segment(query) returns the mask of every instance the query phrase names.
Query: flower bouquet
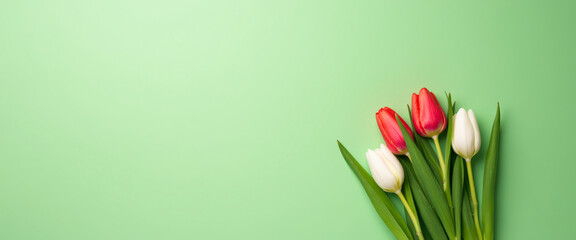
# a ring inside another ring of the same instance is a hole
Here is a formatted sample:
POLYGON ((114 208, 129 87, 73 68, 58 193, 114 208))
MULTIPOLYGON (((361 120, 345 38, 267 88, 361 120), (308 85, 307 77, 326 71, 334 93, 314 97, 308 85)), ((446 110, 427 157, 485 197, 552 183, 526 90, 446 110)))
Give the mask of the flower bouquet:
POLYGON ((376 113, 377 123, 386 144, 374 150, 368 150, 366 155, 371 175, 362 167, 342 144, 338 142, 341 153, 348 164, 360 181, 378 214, 397 239, 447 239, 490 240, 494 238, 494 200, 500 126, 500 113, 498 105, 485 160, 481 209, 478 203, 471 162, 480 149, 481 142, 479 128, 473 111, 461 108, 454 114, 455 105, 450 94, 446 94, 448 108, 446 116, 435 95, 423 87, 420 92, 412 95, 412 108, 407 107, 415 134, 410 126, 393 110, 387 107, 382 109, 376 113), (404 206, 405 218, 402 217, 399 211, 391 201, 388 192, 398 196, 404 206), (446 141, 443 149, 438 137, 445 132, 446 141), (431 139, 435 149, 429 144, 431 139))

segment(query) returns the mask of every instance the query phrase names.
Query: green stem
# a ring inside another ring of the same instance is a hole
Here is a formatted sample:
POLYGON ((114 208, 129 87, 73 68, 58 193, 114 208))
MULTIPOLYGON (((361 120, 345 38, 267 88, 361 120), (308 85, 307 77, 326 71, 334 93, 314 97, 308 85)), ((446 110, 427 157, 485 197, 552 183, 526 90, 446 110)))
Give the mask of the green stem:
POLYGON ((442 155, 442 151, 438 140, 438 136, 434 136, 431 138, 433 138, 436 148, 437 153, 441 168, 442 171, 443 187, 444 192, 451 210, 453 211, 452 197, 448 188, 449 187, 447 183, 447 174, 448 176, 447 170, 444 159, 442 155))
POLYGON ((418 236, 418 239, 423 240, 425 240, 424 239, 420 225, 418 220, 414 213, 410 207, 402 192, 399 189, 399 191, 395 193, 398 195, 406 209, 411 219, 414 224, 415 229, 418 236))
POLYGON ((438 140, 438 136, 434 136, 431 138, 433 138, 435 145, 436 149, 442 172, 443 184, 443 188, 445 192, 447 188, 447 184, 446 177, 447 173, 445 164, 440 145, 438 140))
POLYGON ((473 205, 473 214, 475 225, 479 240, 483 240, 479 222, 478 205, 475 188, 474 185, 473 174, 471 164, 471 159, 466 159, 467 170, 468 174, 468 178, 471 192, 470 191, 473 205))
POLYGON ((407 156, 409 158, 410 162, 412 162, 412 158, 410 157, 409 153, 406 153, 405 156, 407 156))
POLYGON ((442 187, 444 190, 444 195, 446 195, 446 200, 448 200, 448 206, 450 206, 450 210, 454 213, 454 207, 452 203, 452 197, 450 194, 450 190, 448 187, 448 180, 446 179, 448 176, 448 167, 447 169, 446 164, 444 161, 444 156, 442 156, 442 151, 440 147, 440 143, 438 140, 438 136, 432 136, 432 139, 434 139, 434 144, 436 147, 436 152, 438 156, 438 161, 440 162, 440 166, 442 169, 442 187))

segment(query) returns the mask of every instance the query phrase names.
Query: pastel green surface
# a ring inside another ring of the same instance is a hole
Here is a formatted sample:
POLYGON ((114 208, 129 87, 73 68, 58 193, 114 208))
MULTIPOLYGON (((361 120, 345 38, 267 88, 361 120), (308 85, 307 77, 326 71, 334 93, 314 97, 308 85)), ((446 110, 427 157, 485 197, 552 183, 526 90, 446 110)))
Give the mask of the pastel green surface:
POLYGON ((572 156, 575 114, 572 95, 575 77, 576 36, 574 3, 537 3, 530 1, 487 3, 386 3, 382 1, 154 1, 116 0, 92 1, 1 1, 0 6, 0 240, 190 239, 393 239, 338 150, 337 138, 365 165, 364 152, 383 143, 373 114, 384 105, 397 110, 407 119, 405 107, 413 93, 425 86, 438 95, 444 105, 443 91, 451 92, 458 107, 474 108, 482 134, 483 148, 473 164, 479 194, 484 157, 497 101, 502 105, 501 152, 496 198, 496 239, 573 239, 574 199, 573 174, 576 164, 572 156))

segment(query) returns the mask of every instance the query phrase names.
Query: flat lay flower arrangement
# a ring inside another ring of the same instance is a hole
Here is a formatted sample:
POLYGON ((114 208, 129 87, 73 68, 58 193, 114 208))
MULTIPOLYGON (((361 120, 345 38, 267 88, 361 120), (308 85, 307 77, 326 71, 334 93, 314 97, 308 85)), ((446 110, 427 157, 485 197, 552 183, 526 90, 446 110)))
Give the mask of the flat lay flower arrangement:
POLYGON ((455 105, 450 94, 446 94, 448 110, 446 115, 434 94, 423 87, 418 94, 412 94, 412 105, 408 107, 412 128, 393 110, 387 107, 380 109, 376 114, 376 121, 386 144, 381 144, 380 148, 367 151, 366 157, 371 175, 364 169, 343 145, 338 141, 339 148, 344 158, 360 181, 376 211, 397 239, 447 239, 490 240, 494 238, 494 205, 500 129, 500 110, 498 104, 485 159, 474 159, 481 147, 481 136, 474 112, 463 108, 454 113, 455 105), (471 161, 483 161, 485 166, 483 178, 482 204, 480 207, 477 197, 471 161), (390 199, 395 194, 402 202, 405 218, 400 213, 390 199), (444 149, 438 137, 445 133, 444 149))

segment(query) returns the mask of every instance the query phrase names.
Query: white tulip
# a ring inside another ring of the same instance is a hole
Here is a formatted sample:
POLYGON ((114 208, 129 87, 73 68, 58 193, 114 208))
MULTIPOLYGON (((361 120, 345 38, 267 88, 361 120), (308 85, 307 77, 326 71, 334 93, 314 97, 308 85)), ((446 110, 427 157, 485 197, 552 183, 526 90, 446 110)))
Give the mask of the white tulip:
POLYGON ((383 144, 382 144, 380 149, 370 150, 366 153, 370 171, 375 181, 384 191, 388 192, 397 193, 401 190, 404 179, 404 172, 402 167, 399 161, 393 153, 383 144))
POLYGON ((368 150, 366 154, 368 161, 370 171, 377 185, 385 191, 397 194, 401 200, 413 223, 419 240, 424 240, 418 219, 409 205, 401 190, 404 179, 404 171, 399 161, 393 153, 382 143, 380 149, 368 150))
POLYGON ((464 108, 460 108, 458 112, 454 116, 453 121, 454 119, 452 146, 455 152, 467 161, 468 161, 479 151, 481 142, 479 130, 477 121, 474 114, 472 110, 468 110, 467 113, 464 108))
POLYGON ((471 163, 471 158, 479 151, 481 140, 477 121, 472 110, 466 111, 461 107, 458 112, 454 116, 453 121, 454 119, 452 146, 456 153, 466 160, 466 164, 468 175, 468 180, 470 188, 470 194, 472 199, 473 209, 473 214, 476 231, 480 240, 482 237, 481 229, 479 224, 478 203, 474 184, 473 173, 471 163))

